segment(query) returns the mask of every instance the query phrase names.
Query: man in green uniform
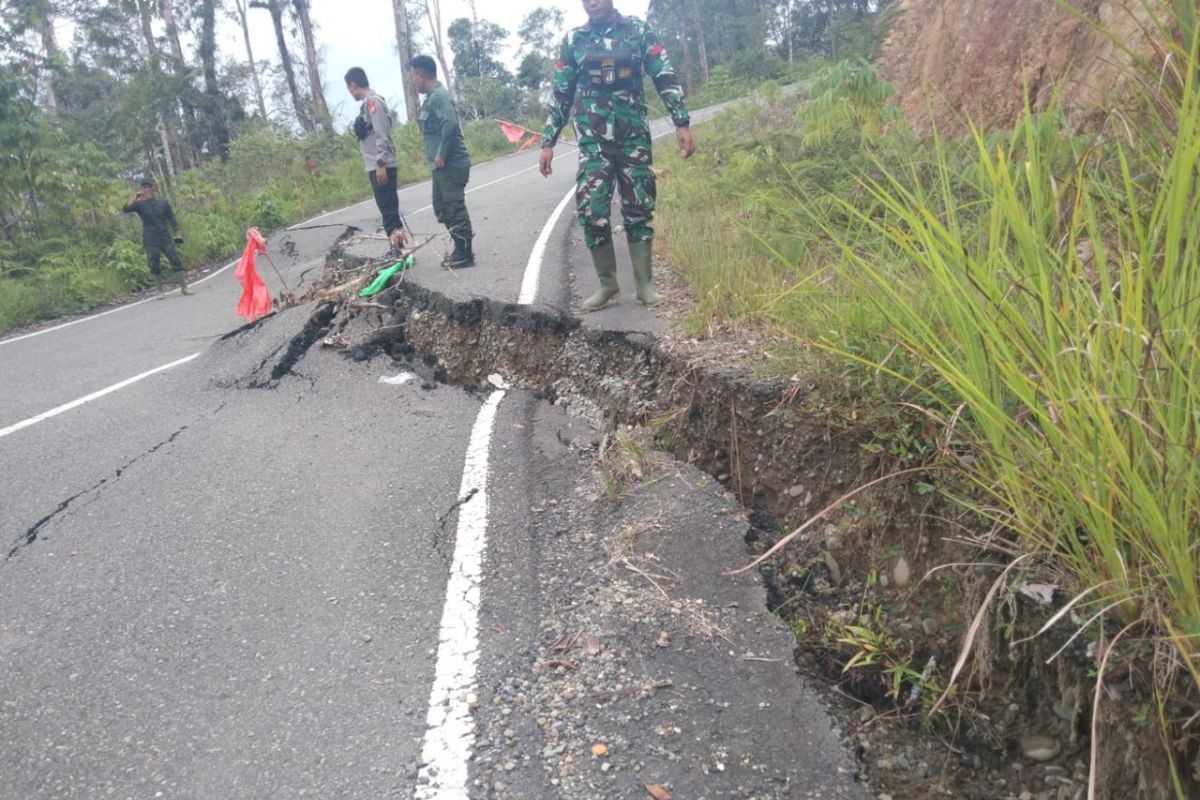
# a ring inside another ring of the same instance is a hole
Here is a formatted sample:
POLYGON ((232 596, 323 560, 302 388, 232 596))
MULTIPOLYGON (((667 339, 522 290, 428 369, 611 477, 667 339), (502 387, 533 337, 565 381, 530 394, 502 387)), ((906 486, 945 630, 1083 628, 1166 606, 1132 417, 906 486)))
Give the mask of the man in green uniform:
POLYGON ((465 188, 469 180, 471 164, 454 102, 448 92, 437 79, 437 64, 431 56, 421 55, 412 59, 410 63, 413 82, 419 93, 426 95, 418 115, 427 163, 432 175, 433 207, 437 221, 447 228, 455 244, 448 263, 453 269, 474 265, 472 245, 473 231, 465 200, 465 188))
POLYGON ((153 178, 147 177, 141 181, 142 188, 123 208, 123 213, 136 213, 142 220, 143 244, 148 260, 148 265, 157 289, 158 297, 163 297, 161 269, 161 257, 165 255, 175 272, 183 295, 192 295, 187 285, 186 271, 174 244, 184 242, 177 219, 169 202, 157 196, 156 184, 153 178))
POLYGON ((653 216, 656 194, 655 176, 652 167, 652 147, 643 92, 643 73, 650 76, 674 123, 679 146, 685 157, 693 155, 695 145, 680 83, 660 42, 642 20, 621 15, 613 8, 613 0, 581 0, 589 22, 567 34, 555 69, 552 104, 544 133, 539 167, 544 176, 552 174, 553 148, 574 107, 573 123, 577 133, 580 158, 576 195, 577 210, 601 289, 582 303, 585 311, 601 309, 617 294, 616 261, 610 216, 614 180, 619 191, 639 302, 651 306, 661 301, 651 282, 653 216))

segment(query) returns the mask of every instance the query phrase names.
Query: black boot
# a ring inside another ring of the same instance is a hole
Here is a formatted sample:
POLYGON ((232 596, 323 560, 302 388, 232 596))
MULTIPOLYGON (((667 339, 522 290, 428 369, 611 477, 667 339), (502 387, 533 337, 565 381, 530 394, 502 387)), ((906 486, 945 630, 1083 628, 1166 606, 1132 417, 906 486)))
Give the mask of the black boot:
POLYGON ((475 261, 472 248, 472 240, 468 238, 456 236, 452 236, 455 246, 450 258, 450 265, 451 269, 457 269, 469 267, 474 265, 475 261))

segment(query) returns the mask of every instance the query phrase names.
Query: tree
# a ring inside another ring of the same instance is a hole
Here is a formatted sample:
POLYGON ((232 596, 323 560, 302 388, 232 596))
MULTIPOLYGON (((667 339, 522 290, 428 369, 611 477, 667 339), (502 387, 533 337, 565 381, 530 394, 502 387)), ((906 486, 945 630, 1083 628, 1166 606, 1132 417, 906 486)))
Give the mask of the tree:
POLYGON ((31 9, 43 48, 44 60, 39 71, 39 77, 43 92, 47 116, 52 120, 58 119, 58 101, 55 86, 56 71, 65 63, 65 58, 57 43, 53 25, 54 12, 48 0, 34 0, 31 9))
POLYGON ((442 34, 440 0, 420 0, 424 8, 432 42, 433 43, 441 74, 442 81, 451 95, 456 97, 456 92, 454 87, 455 81, 446 58, 444 40, 442 34))
POLYGON ((564 19, 562 10, 540 7, 532 11, 524 17, 517 31, 517 35, 522 44, 521 50, 522 58, 517 77, 518 86, 538 90, 552 79, 554 66, 560 44, 564 19))
POLYGON ((228 155, 230 139, 226 102, 218 86, 215 55, 215 23, 217 0, 201 0, 200 6, 202 26, 199 50, 202 63, 204 79, 204 106, 206 122, 210 129, 213 148, 223 161, 228 155))
POLYGON ((242 29, 249 67, 252 78, 255 96, 260 115, 265 122, 267 118, 267 112, 260 78, 251 43, 248 24, 248 0, 233 0, 237 19, 242 29))
POLYGON ((279 51, 281 65, 297 120, 305 132, 315 131, 315 124, 310 116, 297 84, 294 70, 283 26, 283 15, 279 0, 251 0, 250 7, 265 9, 270 13, 275 33, 277 47, 279 51))
POLYGON ((453 53, 455 71, 459 81, 459 109, 468 118, 484 118, 490 116, 514 116, 518 114, 522 98, 511 74, 498 59, 508 34, 504 28, 492 22, 476 18, 460 18, 452 22, 447 31, 448 42, 453 53))
POLYGON ((512 76, 497 57, 502 51, 508 32, 502 27, 490 21, 459 18, 452 22, 447 30, 448 43, 453 54, 453 66, 460 83, 470 78, 490 77, 511 82, 512 76))
POLYGON ((324 95, 319 73, 319 60, 315 43, 313 26, 309 10, 309 0, 292 0, 293 11, 299 24, 305 48, 306 61, 313 118, 315 123, 328 133, 333 131, 332 119, 324 95))
POLYGON ((406 120, 410 122, 416 120, 419 112, 419 104, 418 93, 412 79, 410 64, 414 54, 409 13, 406 0, 392 0, 397 42, 397 51, 400 62, 406 113, 406 120))

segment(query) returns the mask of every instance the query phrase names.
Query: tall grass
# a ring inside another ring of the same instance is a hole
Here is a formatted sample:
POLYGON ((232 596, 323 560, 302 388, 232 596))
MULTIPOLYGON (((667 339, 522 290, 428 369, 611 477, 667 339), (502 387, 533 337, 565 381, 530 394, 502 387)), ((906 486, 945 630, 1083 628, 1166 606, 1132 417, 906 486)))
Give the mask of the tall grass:
POLYGON ((943 384, 927 392, 951 413, 962 406, 974 459, 963 467, 989 502, 979 508, 1061 568, 1075 590, 1093 588, 1113 617, 1172 644, 1177 665, 1200 677, 1200 397, 1200 87, 1196 81, 1196 42, 1192 41, 1170 111, 1171 138, 1165 143, 1147 126, 1143 137, 1097 138, 1066 174, 1052 168, 1065 145, 1028 109, 1009 142, 992 143, 976 132, 975 195, 965 200, 954 193, 956 170, 938 145, 931 182, 893 174, 867 185, 881 213, 868 215, 847 204, 845 212, 880 236, 881 249, 864 252, 818 217, 817 222, 844 247, 845 265, 867 278, 864 286, 890 321, 896 338, 913 358, 931 367, 943 384))
POLYGON ((1162 39, 1163 53, 1138 107, 1117 115, 1098 133, 1074 133, 1060 114, 1026 111, 1012 131, 923 146, 899 133, 885 134, 862 161, 834 135, 779 154, 780 135, 757 129, 751 118, 727 118, 715 144, 725 175, 715 178, 687 172, 665 198, 663 231, 700 301, 691 326, 745 325, 895 377, 895 391, 918 392, 930 414, 944 422, 957 452, 949 454, 971 488, 962 498, 992 523, 1005 552, 1032 554, 1070 595, 1080 598, 1075 625, 1097 644, 1106 664, 1151 653, 1161 721, 1178 736, 1185 720, 1171 714, 1200 704, 1200 235, 1200 90, 1195 26, 1179 23, 1185 45, 1162 39), (730 181, 729 222, 683 239, 691 193, 711 198, 730 181), (750 167, 746 151, 769 162, 750 167), (1116 628, 1123 646, 1110 651, 1116 628))

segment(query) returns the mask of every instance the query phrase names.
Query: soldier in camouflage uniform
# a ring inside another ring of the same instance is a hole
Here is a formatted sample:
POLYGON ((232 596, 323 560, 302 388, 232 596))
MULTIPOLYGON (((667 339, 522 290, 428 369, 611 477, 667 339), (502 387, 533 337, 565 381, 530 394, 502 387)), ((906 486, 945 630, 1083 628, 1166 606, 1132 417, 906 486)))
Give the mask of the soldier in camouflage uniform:
POLYGON ((651 284, 652 221, 656 195, 655 176, 652 167, 652 146, 643 91, 643 73, 650 76, 676 127, 677 141, 686 158, 696 149, 682 89, 661 43, 642 20, 623 16, 613 8, 613 0, 582 0, 589 22, 567 34, 555 70, 552 105, 543 136, 540 169, 544 176, 552 174, 553 147, 571 115, 578 138, 580 158, 576 195, 577 211, 600 283, 600 290, 582 303, 587 312, 604 307, 618 292, 615 249, 612 239, 611 206, 614 180, 619 191, 639 302, 652 307, 661 300, 651 284))
POLYGON ((164 254, 177 275, 182 295, 192 294, 187 285, 186 271, 175 246, 183 240, 177 219, 169 202, 157 196, 154 178, 146 177, 141 182, 141 189, 122 209, 124 213, 135 213, 141 218, 143 234, 143 245, 159 299, 163 297, 161 259, 164 254))

